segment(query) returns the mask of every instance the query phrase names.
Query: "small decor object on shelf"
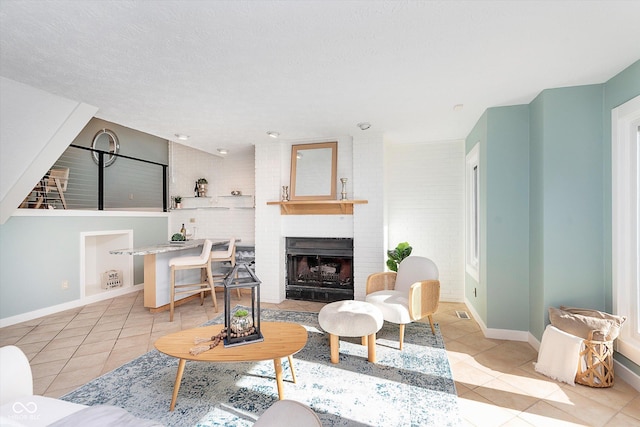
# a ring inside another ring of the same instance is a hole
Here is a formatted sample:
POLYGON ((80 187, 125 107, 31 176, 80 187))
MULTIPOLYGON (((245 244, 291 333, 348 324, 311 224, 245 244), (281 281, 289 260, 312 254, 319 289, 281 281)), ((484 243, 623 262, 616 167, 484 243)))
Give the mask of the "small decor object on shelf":
POLYGON ((256 276, 249 264, 242 262, 237 262, 233 268, 228 272, 223 281, 224 289, 224 310, 225 326, 226 336, 222 338, 225 347, 247 344, 264 341, 264 338, 260 330, 260 286, 261 282, 256 276), (251 289, 251 307, 241 308, 232 313, 231 305, 231 295, 233 290, 251 289))
POLYGON ((199 178, 196 183, 197 189, 197 197, 206 197, 207 190, 207 186, 208 182, 206 178, 199 178))
POLYGON ((231 195, 234 196, 240 196, 242 194, 241 191, 237 190, 233 190, 232 192, 231 190, 231 195))
POLYGON ((181 204, 182 198, 181 196, 176 196, 174 197, 175 209, 179 209, 181 208, 181 204))
POLYGON ((346 188, 347 178, 341 178, 340 180, 342 184, 342 188, 341 197, 342 200, 347 200, 347 193, 346 188))
POLYGON ((289 187, 287 186, 282 186, 283 191, 282 196, 282 201, 285 202, 289 201, 289 187))
POLYGON ((123 286, 123 274, 122 270, 109 270, 101 274, 101 289, 110 289, 123 286))
POLYGON ((392 271, 398 272, 398 266, 402 260, 409 256, 412 252, 412 248, 408 242, 399 243, 395 249, 387 251, 388 257, 387 263, 387 267, 392 271))

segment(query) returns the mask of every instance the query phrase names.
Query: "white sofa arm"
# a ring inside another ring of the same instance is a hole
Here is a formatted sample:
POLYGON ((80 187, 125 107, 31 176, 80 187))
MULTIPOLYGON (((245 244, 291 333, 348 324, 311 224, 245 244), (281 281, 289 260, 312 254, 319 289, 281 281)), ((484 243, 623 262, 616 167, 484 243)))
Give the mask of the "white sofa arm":
POLYGON ((33 381, 31 368, 28 360, 25 354, 16 346, 9 345, 0 348, 0 405, 3 405, 9 401, 19 397, 29 396, 33 395, 33 381))

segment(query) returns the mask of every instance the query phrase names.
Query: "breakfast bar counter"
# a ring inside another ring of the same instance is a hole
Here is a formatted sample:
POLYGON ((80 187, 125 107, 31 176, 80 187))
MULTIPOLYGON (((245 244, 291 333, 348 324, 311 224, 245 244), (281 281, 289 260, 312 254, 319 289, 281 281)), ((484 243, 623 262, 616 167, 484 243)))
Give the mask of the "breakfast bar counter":
MULTIPOLYGON (((159 244, 142 247, 111 250, 109 254, 144 256, 144 307, 149 308, 153 311, 160 311, 168 308, 170 300, 170 274, 169 259, 180 256, 195 256, 200 255, 205 238, 180 242, 159 244)), ((199 272, 195 270, 184 270, 176 279, 176 284, 191 283, 196 283, 200 281, 199 272)), ((229 239, 210 239, 214 247, 228 245, 229 239)), ((188 296, 181 299, 188 299, 192 296, 188 296)))

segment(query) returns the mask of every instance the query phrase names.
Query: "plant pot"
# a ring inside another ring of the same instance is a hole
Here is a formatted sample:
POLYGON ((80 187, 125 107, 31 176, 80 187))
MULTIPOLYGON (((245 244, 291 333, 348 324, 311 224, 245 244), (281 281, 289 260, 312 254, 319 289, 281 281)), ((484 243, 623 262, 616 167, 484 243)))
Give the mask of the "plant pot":
POLYGON ((231 331, 237 334, 241 334, 249 330, 253 326, 253 322, 252 318, 248 316, 240 316, 242 317, 233 316, 230 321, 230 325, 231 331))
POLYGON ((175 209, 181 209, 181 203, 175 203, 175 209))

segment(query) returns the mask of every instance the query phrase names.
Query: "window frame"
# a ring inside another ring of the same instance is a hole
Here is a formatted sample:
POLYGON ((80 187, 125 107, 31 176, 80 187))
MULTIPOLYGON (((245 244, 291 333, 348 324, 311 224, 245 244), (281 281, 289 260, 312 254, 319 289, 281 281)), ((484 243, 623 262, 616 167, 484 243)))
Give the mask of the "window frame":
POLYGON ((466 272, 479 283, 479 269, 481 252, 480 247, 480 174, 481 170, 479 160, 480 142, 478 141, 466 156, 465 176, 465 198, 466 202, 465 213, 465 256, 466 272))
POLYGON ((613 310, 615 314, 625 316, 627 320, 616 343, 616 350, 635 363, 640 365, 640 267, 638 259, 640 254, 640 102, 640 95, 612 110, 612 260, 612 276, 613 310))

